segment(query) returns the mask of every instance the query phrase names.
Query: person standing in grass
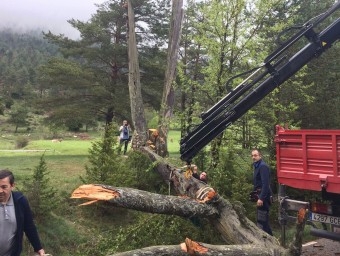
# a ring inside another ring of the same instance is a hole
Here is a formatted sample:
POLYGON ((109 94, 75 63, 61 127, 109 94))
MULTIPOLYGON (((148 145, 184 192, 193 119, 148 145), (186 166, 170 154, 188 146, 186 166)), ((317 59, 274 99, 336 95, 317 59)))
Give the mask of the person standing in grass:
POLYGON ((19 256, 22 250, 23 238, 24 232, 35 251, 39 256, 45 255, 44 249, 42 247, 37 229, 34 223, 31 210, 27 199, 21 192, 13 191, 15 186, 13 173, 8 170, 0 170, 0 256, 19 256))
POLYGON ((126 155, 128 144, 130 140, 131 129, 126 119, 125 121, 124 119, 122 127, 121 125, 119 129, 120 134, 119 139, 119 147, 118 151, 120 154, 122 146, 124 145, 124 152, 123 150, 124 155, 126 155))

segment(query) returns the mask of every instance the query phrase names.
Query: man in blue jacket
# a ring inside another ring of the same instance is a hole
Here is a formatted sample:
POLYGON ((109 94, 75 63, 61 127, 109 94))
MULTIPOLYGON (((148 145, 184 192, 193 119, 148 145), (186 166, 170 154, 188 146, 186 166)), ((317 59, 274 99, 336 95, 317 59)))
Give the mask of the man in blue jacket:
POLYGON ((28 202, 25 196, 21 193, 16 191, 12 191, 14 188, 14 177, 12 172, 8 170, 0 170, 0 256, 19 256, 22 250, 23 238, 23 234, 24 232, 33 247, 35 252, 40 256, 45 255, 44 249, 42 247, 36 227, 34 223, 31 210, 28 202))
POLYGON ((273 236, 269 221, 269 210, 271 203, 270 175, 270 170, 267 164, 263 161, 262 156, 259 150, 255 149, 251 151, 251 157, 252 157, 254 169, 253 179, 254 191, 257 191, 258 197, 256 204, 257 204, 257 226, 269 234, 273 236))

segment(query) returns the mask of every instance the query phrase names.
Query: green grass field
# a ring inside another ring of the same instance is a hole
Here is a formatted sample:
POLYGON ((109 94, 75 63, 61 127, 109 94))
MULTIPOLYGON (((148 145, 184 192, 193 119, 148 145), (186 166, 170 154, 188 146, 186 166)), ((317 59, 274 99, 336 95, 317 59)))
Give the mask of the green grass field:
POLYGON ((91 141, 64 141, 60 143, 54 143, 49 140, 40 140, 36 141, 31 141, 25 148, 18 150, 4 151, 0 151, 1 167, 3 169, 10 169, 15 175, 17 184, 20 188, 21 181, 33 173, 34 168, 38 165, 42 155, 44 155, 49 173, 49 177, 56 189, 63 191, 71 191, 71 187, 73 189, 75 184, 79 184, 79 176, 84 173, 84 167, 87 161, 88 151, 91 145, 91 141))
MULTIPOLYGON (((82 140, 75 138, 64 140, 59 143, 55 143, 50 140, 31 140, 26 147, 19 149, 15 149, 15 136, 0 138, 0 169, 10 169, 15 175, 17 184, 20 188, 21 181, 33 173, 34 168, 38 165, 42 155, 44 155, 47 166, 50 173, 50 178, 57 189, 63 191, 71 192, 76 186, 80 184, 79 176, 85 174, 85 165, 87 162, 89 150, 93 141, 100 139, 99 134, 98 137, 94 137, 90 140, 82 140)), ((179 151, 180 131, 170 131, 169 135, 168 146, 171 159, 172 158, 179 158, 179 151)))
MULTIPOLYGON (((85 166, 88 162, 89 150, 93 142, 101 139, 101 134, 91 134, 91 140, 82 140, 78 138, 70 137, 60 142, 55 143, 50 139, 41 139, 42 136, 34 136, 30 137, 28 145, 21 149, 16 149, 16 140, 23 135, 9 134, 0 137, 0 169, 10 169, 15 175, 17 189, 22 190, 24 181, 31 177, 35 168, 39 165, 40 159, 43 154, 47 167, 50 185, 59 192, 56 196, 63 201, 54 213, 48 224, 39 225, 40 235, 48 251, 54 255, 65 256, 69 255, 69 249, 72 249, 74 255, 86 255, 83 250, 88 250, 87 246, 91 246, 90 241, 97 238, 103 230, 107 229, 108 222, 112 226, 110 230, 117 229, 126 222, 132 221, 126 215, 128 211, 121 209, 113 208, 109 210, 114 212, 114 219, 107 220, 101 216, 97 216, 93 219, 94 215, 99 214, 94 210, 96 206, 83 208, 77 206, 80 201, 68 199, 76 188, 82 184, 80 177, 85 174, 85 166), (79 254, 74 254, 77 247, 87 249, 80 249, 79 254), (93 232, 87 233, 90 226, 93 232)), ((180 132, 176 131, 170 131, 169 136, 168 145, 170 157, 175 159, 179 157, 179 150, 180 132)), ((34 252, 31 251, 24 255, 30 255, 34 252)), ((29 250, 31 246, 25 246, 29 250)))

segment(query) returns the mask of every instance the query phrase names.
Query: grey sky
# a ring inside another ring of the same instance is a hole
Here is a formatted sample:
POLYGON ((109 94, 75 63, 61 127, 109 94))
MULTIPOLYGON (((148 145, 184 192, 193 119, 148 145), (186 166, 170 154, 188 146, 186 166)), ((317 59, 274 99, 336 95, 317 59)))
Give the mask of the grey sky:
POLYGON ((39 28, 44 31, 50 31, 55 34, 63 34, 74 39, 78 37, 79 33, 66 21, 72 18, 87 21, 97 10, 95 3, 100 4, 105 2, 107 0, 0 0, 0 28, 11 28, 23 30, 39 28))

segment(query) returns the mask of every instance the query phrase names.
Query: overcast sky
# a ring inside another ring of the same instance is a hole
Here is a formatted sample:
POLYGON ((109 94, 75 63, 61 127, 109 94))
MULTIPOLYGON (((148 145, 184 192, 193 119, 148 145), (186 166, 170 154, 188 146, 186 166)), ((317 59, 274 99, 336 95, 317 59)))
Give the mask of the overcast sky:
POLYGON ((47 32, 49 30, 55 34, 63 34, 74 39, 79 38, 79 33, 66 21, 73 18, 83 21, 87 21, 97 10, 95 3, 100 4, 107 0, 0 0, 0 28, 11 28, 25 30, 39 28, 39 29, 47 32))

